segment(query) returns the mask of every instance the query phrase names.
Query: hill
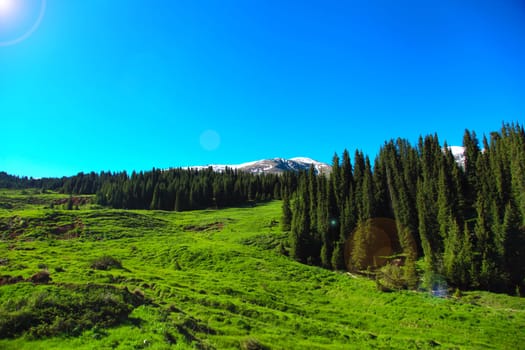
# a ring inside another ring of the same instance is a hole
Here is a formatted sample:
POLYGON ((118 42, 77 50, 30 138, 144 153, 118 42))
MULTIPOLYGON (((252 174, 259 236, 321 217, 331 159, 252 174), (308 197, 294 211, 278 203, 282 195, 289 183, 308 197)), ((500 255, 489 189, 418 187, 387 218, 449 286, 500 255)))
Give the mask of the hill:
POLYGON ((84 200, 77 200, 79 210, 58 209, 69 196, 1 190, 0 202, 11 204, 0 211, 0 319, 0 349, 142 349, 361 349, 365 348, 424 349, 437 347, 467 349, 492 348, 519 348, 524 341, 525 301, 520 298, 482 292, 471 292, 439 299, 426 293, 404 291, 388 293, 378 291, 373 280, 300 264, 281 254, 286 236, 280 229, 281 203, 277 201, 259 204, 253 208, 237 208, 183 212, 103 209, 84 200), (41 279, 48 272, 51 280, 41 279))
POLYGON ((277 174, 290 171, 297 172, 303 170, 307 171, 312 166, 313 166, 317 174, 329 174, 331 170, 331 166, 327 164, 305 157, 297 157, 289 159, 281 158, 266 159, 239 164, 227 165, 222 165, 192 166, 188 168, 200 170, 210 167, 216 171, 223 171, 227 168, 234 169, 254 174, 277 174))

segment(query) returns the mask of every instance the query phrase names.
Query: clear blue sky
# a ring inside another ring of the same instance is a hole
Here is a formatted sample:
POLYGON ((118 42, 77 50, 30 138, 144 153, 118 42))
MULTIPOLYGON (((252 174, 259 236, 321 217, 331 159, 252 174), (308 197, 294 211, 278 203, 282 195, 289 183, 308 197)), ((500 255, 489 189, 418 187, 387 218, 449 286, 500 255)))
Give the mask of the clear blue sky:
POLYGON ((460 144, 465 128, 476 130, 480 135, 500 128, 502 121, 525 122, 525 4, 522 0, 466 1, 413 1, 345 0, 302 1, 244 0, 232 1, 164 0, 16 0, 26 7, 13 12, 7 0, 0 0, 0 171, 37 177, 71 175, 80 171, 133 170, 217 163, 239 163, 263 158, 305 156, 329 163, 334 152, 359 148, 373 158, 384 141, 401 136, 415 142, 420 134, 435 133, 451 144, 460 144))

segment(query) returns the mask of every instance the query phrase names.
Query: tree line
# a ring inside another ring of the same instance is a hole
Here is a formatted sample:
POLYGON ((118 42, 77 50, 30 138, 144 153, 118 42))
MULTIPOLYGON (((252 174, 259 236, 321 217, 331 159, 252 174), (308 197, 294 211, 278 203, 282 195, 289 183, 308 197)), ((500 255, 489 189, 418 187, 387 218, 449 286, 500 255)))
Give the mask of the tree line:
POLYGON ((415 147, 403 139, 392 140, 383 145, 373 164, 359 149, 351 161, 349 152, 345 150, 341 157, 334 155, 330 176, 316 176, 312 169, 299 175, 296 192, 284 192, 282 225, 289 233, 290 255, 298 261, 328 268, 361 271, 371 268, 368 257, 371 253, 370 219, 379 217, 395 219, 397 241, 392 243, 396 251, 404 260, 404 273, 409 288, 417 285, 417 268, 422 270, 423 280, 430 284, 433 276, 443 276, 451 285, 466 289, 473 288, 500 291, 523 290, 525 282, 525 134, 523 126, 504 124, 501 130, 483 138, 481 147, 475 133, 468 130, 464 132, 465 164, 458 164, 447 144, 441 145, 437 135, 422 136, 415 147))
POLYGON ((373 231, 370 226, 372 218, 391 218, 395 224, 395 238, 391 243, 394 253, 403 258, 405 278, 409 287, 415 287, 420 271, 429 285, 433 276, 443 276, 450 284, 464 289, 473 288, 502 291, 509 291, 514 288, 523 290, 525 285, 525 134, 523 126, 505 123, 500 131, 484 136, 480 144, 475 132, 466 130, 464 134, 465 161, 462 165, 456 161, 447 144, 441 144, 437 135, 421 136, 415 146, 403 139, 391 140, 383 145, 373 163, 362 151, 356 150, 352 158, 346 149, 341 157, 334 155, 330 175, 318 175, 313 167, 300 173, 289 172, 282 174, 251 174, 227 168, 222 172, 215 172, 211 167, 203 170, 187 169, 152 170, 145 172, 94 172, 68 177, 43 179, 21 178, 0 172, 0 188, 38 188, 55 190, 71 194, 96 194, 97 204, 116 208, 170 210, 178 211, 244 205, 257 201, 283 199, 282 228, 289 233, 289 253, 295 260, 332 269, 363 271, 372 267, 369 258, 373 251, 373 231))
POLYGON ((37 179, 30 177, 26 176, 22 177, 11 175, 3 171, 0 171, 0 188, 17 189, 21 189, 36 188, 50 190, 57 190, 63 187, 65 178, 47 178, 37 179))
POLYGON ((231 206, 251 204, 256 201, 265 201, 275 199, 281 199, 281 194, 284 188, 294 188, 297 176, 293 173, 288 173, 281 176, 273 174, 253 174, 228 168, 221 172, 216 172, 210 167, 204 170, 182 169, 161 170, 155 169, 148 172, 133 172, 130 177, 125 172, 114 174, 105 179, 96 193, 97 203, 117 208, 169 210, 181 211, 210 208, 221 208, 231 206))
POLYGON ((101 205, 119 209, 148 209, 174 211, 181 211, 242 205, 252 205, 256 202, 277 199, 281 199, 284 191, 295 191, 298 176, 295 172, 290 172, 279 175, 275 174, 253 174, 226 167, 225 171, 217 172, 211 167, 201 170, 178 168, 165 170, 155 169, 144 172, 133 172, 129 175, 126 171, 120 172, 81 173, 70 177, 37 179, 13 176, 0 171, 0 188, 11 188, 18 189, 37 188, 45 190, 53 190, 72 195, 91 194, 96 194, 96 203, 101 205))

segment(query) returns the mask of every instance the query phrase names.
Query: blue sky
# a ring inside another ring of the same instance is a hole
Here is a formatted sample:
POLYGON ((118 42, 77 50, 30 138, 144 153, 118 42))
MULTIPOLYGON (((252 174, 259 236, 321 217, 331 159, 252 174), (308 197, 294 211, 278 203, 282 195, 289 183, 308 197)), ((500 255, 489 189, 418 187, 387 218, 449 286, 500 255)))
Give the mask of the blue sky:
POLYGON ((465 128, 476 130, 479 135, 498 129, 503 121, 525 122, 525 4, 522 0, 490 1, 364 1, 305 1, 89 0, 16 0, 25 6, 17 11, 9 10, 9 0, 0 0, 0 171, 34 177, 71 175, 80 171, 135 170, 218 163, 239 163, 263 158, 305 156, 329 163, 334 152, 359 148, 373 158, 384 141, 401 136, 415 142, 420 134, 436 133, 450 144, 460 144, 465 128))

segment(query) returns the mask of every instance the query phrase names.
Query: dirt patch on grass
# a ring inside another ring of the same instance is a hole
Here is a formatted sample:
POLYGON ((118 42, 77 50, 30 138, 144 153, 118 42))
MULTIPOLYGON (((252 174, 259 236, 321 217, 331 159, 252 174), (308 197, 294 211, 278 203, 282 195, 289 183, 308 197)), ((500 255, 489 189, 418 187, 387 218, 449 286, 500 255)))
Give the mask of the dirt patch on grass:
MULTIPOLYGON (((79 206, 89 204, 92 202, 90 197, 77 197, 73 196, 75 197, 71 197, 72 205, 75 206, 79 206)), ((59 198, 61 199, 54 200, 52 203, 55 205, 63 205, 67 203, 71 199, 67 198, 59 198)))
POLYGON ((34 284, 49 284, 52 280, 48 271, 44 270, 36 273, 29 278, 25 279, 21 276, 16 276, 4 275, 0 276, 0 286, 8 285, 23 282, 30 282, 34 284))
POLYGON ((35 218, 25 218, 18 216, 4 218, 0 218, 0 238, 10 240, 16 239, 25 235, 32 238, 43 236, 50 238, 61 239, 71 239, 78 238, 85 228, 83 221, 78 217, 71 215, 54 212, 52 213, 47 213, 41 217, 35 218))
POLYGON ((22 276, 18 276, 2 275, 4 276, 0 276, 0 286, 19 283, 19 282, 23 282, 24 280, 22 276))
POLYGON ((22 234, 28 226, 28 222, 19 216, 12 216, 14 217, 4 218, 0 223, 0 232, 4 232, 3 237, 5 239, 13 239, 22 234))
POLYGON ((50 276, 49 272, 44 270, 45 271, 42 271, 38 272, 30 277, 27 281, 29 281, 35 284, 46 284, 50 282, 52 280, 50 276))
POLYGON ((85 226, 80 218, 77 218, 74 223, 61 225, 57 225, 53 232, 53 233, 59 237, 56 238, 63 239, 71 239, 78 238, 80 233, 84 231, 85 226))

